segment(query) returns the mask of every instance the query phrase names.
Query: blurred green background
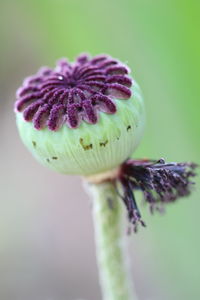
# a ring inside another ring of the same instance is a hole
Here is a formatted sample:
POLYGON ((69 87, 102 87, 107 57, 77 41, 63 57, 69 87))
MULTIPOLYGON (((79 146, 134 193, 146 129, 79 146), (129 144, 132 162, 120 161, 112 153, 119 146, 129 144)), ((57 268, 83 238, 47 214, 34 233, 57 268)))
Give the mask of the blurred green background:
MULTIPOLYGON (((79 297, 91 300, 99 300, 100 296, 95 259, 92 224, 88 202, 80 183, 79 179, 52 173, 37 164, 22 146, 16 130, 13 109, 16 88, 20 85, 24 77, 36 72, 41 65, 53 66, 55 61, 60 57, 66 56, 72 59, 81 52, 88 52, 92 54, 107 53, 127 63, 131 67, 133 75, 142 88, 146 104, 147 124, 144 138, 134 157, 164 158, 169 161, 191 161, 200 162, 199 154, 200 148, 200 91, 200 2, 195 0, 186 1, 170 0, 99 0, 54 0, 4 1, 0 0, 0 116, 1 132, 0 163, 1 167, 0 194, 0 279, 0 299, 5 300, 22 299, 53 300, 71 300, 79 297)), ((145 207, 143 213, 148 227, 137 235, 129 238, 132 270, 139 299, 175 300, 200 299, 200 266, 199 262, 200 246, 199 228, 200 224, 199 184, 197 183, 196 190, 190 198, 181 200, 168 208, 165 216, 150 216, 145 207)))

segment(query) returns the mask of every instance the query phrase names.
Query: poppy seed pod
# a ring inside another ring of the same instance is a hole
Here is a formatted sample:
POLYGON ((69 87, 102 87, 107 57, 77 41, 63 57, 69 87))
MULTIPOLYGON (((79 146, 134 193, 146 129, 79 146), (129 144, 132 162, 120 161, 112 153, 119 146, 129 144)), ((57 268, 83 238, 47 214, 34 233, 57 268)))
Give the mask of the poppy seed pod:
POLYGON ((140 89, 136 82, 129 76, 129 68, 118 61, 106 55, 102 55, 91 58, 87 55, 80 55, 73 64, 64 59, 59 60, 55 69, 45 68, 40 69, 37 74, 26 79, 18 90, 15 108, 17 124, 21 138, 32 154, 43 164, 61 173, 82 175, 86 177, 84 181, 86 189, 93 200, 92 205, 97 257, 100 276, 100 283, 104 300, 122 300, 138 299, 132 287, 132 282, 127 263, 127 252, 122 227, 123 221, 121 203, 125 205, 129 222, 128 233, 132 231, 137 232, 139 225, 146 227, 134 191, 140 191, 143 195, 143 201, 149 208, 151 213, 164 211, 166 204, 173 203, 180 198, 190 195, 193 188, 197 165, 191 162, 178 163, 174 162, 167 162, 162 158, 158 160, 146 159, 133 160, 129 158, 139 143, 143 133, 145 119, 144 106, 140 89))
POLYGON ((127 66, 107 55, 96 56, 92 58, 86 55, 80 55, 73 64, 64 59, 58 61, 55 69, 45 68, 40 69, 37 74, 26 79, 18 90, 15 108, 18 129, 23 142, 34 156, 38 160, 43 164, 61 173, 87 176, 108 171, 117 167, 129 157, 137 146, 142 136, 145 120, 144 107, 140 89, 136 82, 128 76, 129 70, 127 66))

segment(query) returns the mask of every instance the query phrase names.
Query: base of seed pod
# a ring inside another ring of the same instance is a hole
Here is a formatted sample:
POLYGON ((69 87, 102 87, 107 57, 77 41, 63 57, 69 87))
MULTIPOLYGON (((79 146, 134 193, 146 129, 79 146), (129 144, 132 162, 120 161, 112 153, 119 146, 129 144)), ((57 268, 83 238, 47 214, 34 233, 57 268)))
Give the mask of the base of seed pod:
POLYGON ((117 167, 112 170, 101 173, 100 173, 85 177, 85 179, 86 179, 88 183, 96 184, 100 184, 107 181, 115 181, 117 177, 118 178, 120 170, 120 167, 117 167))

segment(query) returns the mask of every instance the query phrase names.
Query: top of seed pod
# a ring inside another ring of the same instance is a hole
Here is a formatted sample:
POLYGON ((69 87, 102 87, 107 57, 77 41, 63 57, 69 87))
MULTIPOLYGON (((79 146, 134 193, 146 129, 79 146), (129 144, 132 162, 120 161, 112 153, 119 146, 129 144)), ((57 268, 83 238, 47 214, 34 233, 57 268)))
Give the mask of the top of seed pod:
POLYGON ((70 128, 77 128, 83 122, 94 124, 98 122, 98 114, 101 112, 112 114, 116 113, 116 107, 114 99, 128 99, 132 96, 130 88, 132 84, 132 80, 127 75, 129 71, 128 67, 112 57, 105 55, 101 55, 91 58, 85 54, 77 57, 75 63, 69 63, 66 58, 58 61, 55 69, 44 67, 39 70, 36 74, 25 79, 22 85, 17 92, 17 100, 15 106, 15 110, 23 113, 24 120, 33 122, 35 129, 39 130, 46 127, 54 131, 58 130, 61 126, 66 125, 70 128))

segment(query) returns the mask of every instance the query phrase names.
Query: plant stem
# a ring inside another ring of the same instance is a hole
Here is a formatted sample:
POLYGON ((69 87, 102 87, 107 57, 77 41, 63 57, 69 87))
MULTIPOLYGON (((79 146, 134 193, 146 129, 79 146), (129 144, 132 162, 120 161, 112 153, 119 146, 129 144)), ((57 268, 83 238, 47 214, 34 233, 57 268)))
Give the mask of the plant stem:
POLYGON ((111 182, 105 182, 107 183, 93 184, 88 184, 89 190, 92 196, 93 204, 93 217, 95 233, 96 247, 97 258, 100 276, 100 281, 103 297, 104 300, 136 300, 137 298, 133 293, 133 289, 128 268, 127 257, 128 257, 127 250, 125 246, 125 235, 122 229, 122 209, 120 201, 118 199, 115 188, 111 182))

